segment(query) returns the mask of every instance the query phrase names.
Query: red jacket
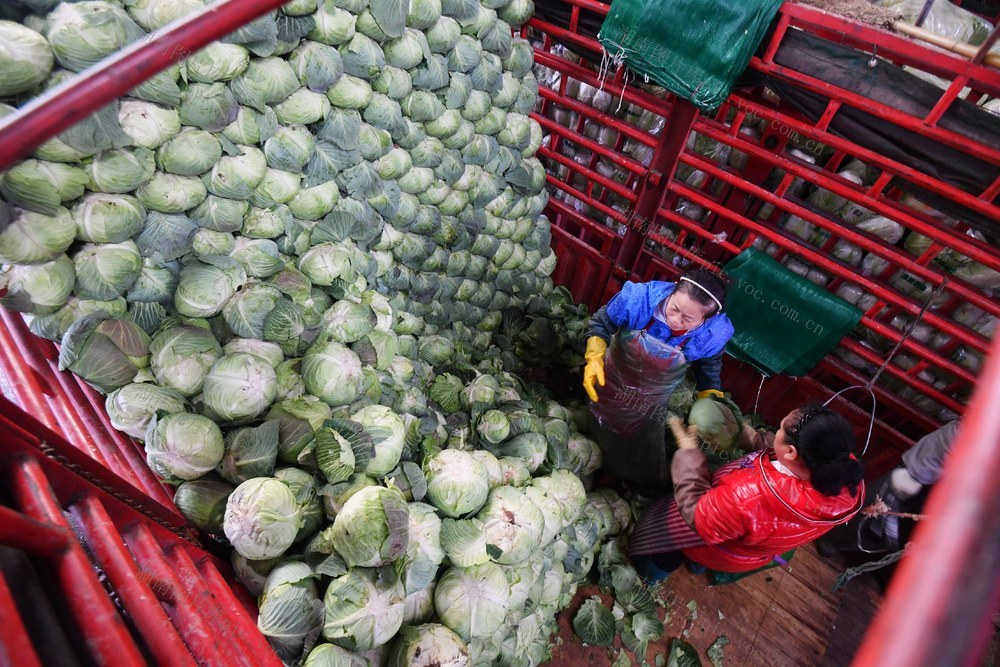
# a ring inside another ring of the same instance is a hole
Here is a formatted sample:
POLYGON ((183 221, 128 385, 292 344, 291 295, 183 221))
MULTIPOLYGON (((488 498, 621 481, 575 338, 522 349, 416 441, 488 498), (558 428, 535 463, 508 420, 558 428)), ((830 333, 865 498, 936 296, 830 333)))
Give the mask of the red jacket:
POLYGON ((750 455, 746 464, 722 477, 698 500, 694 510, 694 530, 706 541, 706 545, 682 550, 686 557, 711 569, 726 572, 746 572, 769 564, 775 556, 816 539, 837 525, 844 523, 860 510, 864 496, 863 483, 853 495, 846 488, 837 496, 825 496, 805 481, 777 470, 771 463, 773 449, 750 455))

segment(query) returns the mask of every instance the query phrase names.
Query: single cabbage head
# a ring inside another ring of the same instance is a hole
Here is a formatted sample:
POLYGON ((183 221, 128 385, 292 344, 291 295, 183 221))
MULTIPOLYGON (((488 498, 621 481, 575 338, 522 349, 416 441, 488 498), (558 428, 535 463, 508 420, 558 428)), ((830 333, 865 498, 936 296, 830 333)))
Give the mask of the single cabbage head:
POLYGON ((316 581, 319 577, 307 564, 296 561, 286 561, 274 568, 268 575, 260 601, 260 608, 257 626, 279 656, 288 661, 297 660, 302 653, 308 636, 319 631, 323 622, 324 609, 318 594, 316 581))
POLYGON ((466 643, 454 632, 444 625, 430 623, 416 626, 403 626, 396 640, 389 658, 388 667, 465 667, 471 663, 466 643))
POLYGON ((213 422, 204 416, 180 412, 151 419, 145 436, 145 448, 149 465, 158 475, 168 480, 191 480, 199 478, 214 469, 221 462, 224 452, 224 441, 220 428, 213 422))
POLYGON ((251 560, 262 560, 279 556, 291 546, 301 525, 298 502, 287 484, 273 478, 254 478, 241 483, 229 497, 224 520, 224 533, 238 553, 251 560))
POLYGON ((302 361, 301 374, 308 392, 320 398, 333 408, 354 403, 360 392, 361 386, 361 362, 357 355, 347 347, 334 341, 315 345, 306 354, 302 361))
POLYGON ((54 64, 54 57, 49 44, 43 36, 26 26, 10 21, 0 21, 0 70, 5 73, 0 85, 0 98, 7 98, 29 91, 47 78, 54 64))
POLYGON ((106 399, 105 404, 112 426, 132 437, 140 440, 144 438, 150 421, 160 411, 171 414, 185 412, 187 408, 187 402, 184 397, 174 390, 151 383, 133 383, 111 392, 106 399))
POLYGON ((132 382, 139 370, 148 367, 148 352, 150 338, 140 327, 125 317, 113 317, 101 310, 76 321, 66 332, 62 339, 59 357, 59 370, 70 370, 105 394, 132 382))
POLYGON ((697 426, 699 438, 716 450, 727 450, 737 442, 742 429, 741 416, 737 407, 729 401, 708 397, 696 401, 692 406, 687 419, 689 425, 697 426))
POLYGON ((187 397, 194 396, 200 392, 210 368, 222 355, 222 348, 210 330, 206 327, 170 321, 155 334, 150 345, 150 365, 157 382, 164 387, 168 387, 187 397))
POLYGON ((450 567, 439 579, 435 587, 435 607, 442 623, 453 631, 464 641, 489 637, 501 627, 508 612, 510 589, 503 569, 495 563, 488 562, 468 568, 450 567))
POLYGON ((408 513, 405 499, 399 490, 376 486, 371 486, 362 489, 350 497, 335 518, 332 532, 333 546, 350 567, 379 567, 400 558, 406 551, 408 540, 408 513))
POLYGON ((324 597, 325 621, 322 633, 324 638, 350 651, 367 651, 385 644, 397 634, 403 622, 405 595, 402 583, 390 568, 374 569, 358 568, 335 579, 329 584, 324 597))
POLYGON ((206 376, 203 388, 203 399, 207 412, 225 421, 235 421, 259 416, 270 406, 277 396, 277 381, 274 369, 267 361, 257 356, 246 353, 226 354, 216 362, 206 376))
POLYGON ((398 465, 402 454, 405 442, 405 427, 400 416, 387 407, 379 405, 369 405, 351 415, 351 419, 361 424, 364 429, 372 438, 374 449, 374 453, 365 470, 366 474, 376 477, 381 477, 386 475, 398 465))
POLYGON ((447 449, 439 452, 426 460, 425 469, 428 484, 427 499, 446 516, 457 517, 475 514, 483 507, 489 494, 490 486, 490 479, 486 468, 473 453, 454 449, 447 449))

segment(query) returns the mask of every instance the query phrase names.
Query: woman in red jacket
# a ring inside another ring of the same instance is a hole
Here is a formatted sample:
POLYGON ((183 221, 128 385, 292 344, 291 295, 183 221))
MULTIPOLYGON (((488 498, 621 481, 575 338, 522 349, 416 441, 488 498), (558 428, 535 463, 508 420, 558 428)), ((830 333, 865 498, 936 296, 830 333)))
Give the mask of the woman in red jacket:
POLYGON ((675 495, 654 504, 643 516, 630 539, 630 552, 637 566, 649 581, 664 577, 686 559, 716 571, 738 573, 754 570, 780 559, 780 554, 813 540, 855 515, 861 507, 864 496, 862 463, 853 456, 854 436, 848 421, 828 408, 818 405, 797 409, 783 419, 778 433, 755 432, 746 426, 744 437, 752 442, 753 452, 711 475, 693 429, 686 432, 678 419, 670 421, 678 446, 671 465, 675 495))

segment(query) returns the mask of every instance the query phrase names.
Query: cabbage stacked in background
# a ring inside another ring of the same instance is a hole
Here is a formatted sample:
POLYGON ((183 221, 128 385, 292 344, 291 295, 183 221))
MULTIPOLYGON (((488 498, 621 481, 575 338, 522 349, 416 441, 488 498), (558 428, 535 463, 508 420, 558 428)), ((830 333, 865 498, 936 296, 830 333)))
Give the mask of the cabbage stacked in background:
MULTIPOLYGON (((545 208, 545 171, 534 155, 543 138, 541 127, 527 116, 537 96, 531 46, 510 32, 530 17, 531 2, 392 0, 368 5, 367 0, 299 0, 271 13, 194 55, 179 50, 177 64, 38 148, 32 157, 9 168, 0 180, 0 261, 7 263, 5 306, 32 315, 33 332, 59 342, 73 323, 94 312, 127 317, 152 337, 171 316, 205 319, 223 345, 233 336, 275 342, 287 357, 300 357, 312 343, 325 338, 352 344, 367 293, 377 292, 389 301, 375 346, 384 351, 398 346, 400 336, 441 336, 455 345, 454 357, 467 362, 497 356, 509 371, 537 363, 576 363, 586 314, 547 278, 555 266, 545 208)), ((34 0, 21 4, 40 13, 0 23, 0 64, 6 76, 0 96, 16 106, 203 4, 198 0, 94 1, 58 4, 34 0)))
MULTIPOLYGON (((259 627, 289 664, 537 664, 545 659, 556 615, 589 572, 601 541, 628 525, 629 507, 610 491, 586 492, 584 483, 602 461, 597 444, 578 433, 579 418, 509 373, 542 363, 577 364, 587 311, 554 285, 544 168, 535 157, 543 131, 528 115, 537 97, 531 46, 512 34, 533 12, 531 0, 296 0, 194 54, 179 51, 172 67, 48 142, 0 176, 0 247, 6 307, 26 314, 32 332, 61 343, 60 363, 103 392, 113 426, 144 442, 150 468, 177 488, 175 501, 194 525, 232 544, 237 575, 260 599, 259 627)), ((0 26, 3 114, 204 4, 200 0, 24 1, 4 6, 0 26)))

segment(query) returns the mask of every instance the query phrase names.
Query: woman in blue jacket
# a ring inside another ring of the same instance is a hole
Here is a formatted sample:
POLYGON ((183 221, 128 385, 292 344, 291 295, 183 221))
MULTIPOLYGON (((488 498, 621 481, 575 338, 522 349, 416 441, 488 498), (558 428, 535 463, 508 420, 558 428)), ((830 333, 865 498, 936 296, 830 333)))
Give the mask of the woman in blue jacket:
POLYGON ((699 398, 711 395, 722 396, 720 379, 723 349, 734 333, 733 326, 723 311, 726 295, 725 283, 718 275, 706 269, 698 269, 681 277, 678 282, 651 281, 646 283, 626 282, 622 290, 596 312, 591 321, 585 356, 586 362, 583 385, 592 402, 600 401, 595 385, 605 386, 604 359, 608 345, 617 332, 624 330, 645 330, 648 335, 681 351, 692 369, 699 398))

